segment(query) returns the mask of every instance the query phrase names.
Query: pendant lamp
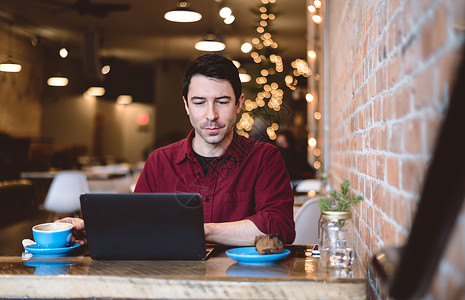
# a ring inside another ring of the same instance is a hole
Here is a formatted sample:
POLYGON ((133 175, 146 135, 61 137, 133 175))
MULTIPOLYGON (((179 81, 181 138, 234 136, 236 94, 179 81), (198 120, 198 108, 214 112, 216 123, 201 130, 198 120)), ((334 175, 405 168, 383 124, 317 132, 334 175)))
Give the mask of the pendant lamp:
POLYGON ((226 47, 224 43, 218 38, 217 38, 215 34, 209 33, 205 36, 204 40, 200 41, 195 44, 195 49, 202 51, 221 51, 225 49, 226 47))
POLYGON ((177 5, 177 8, 167 12, 164 16, 165 19, 174 22, 185 22, 183 23, 191 22, 195 22, 199 21, 202 17, 203 16, 199 13, 188 8, 190 3, 186 0, 180 0, 177 5))
POLYGON ((0 64, 0 71, 7 72, 20 72, 22 68, 23 67, 19 64, 15 63, 11 54, 11 37, 12 35, 11 24, 9 24, 8 31, 8 50, 9 56, 7 60, 4 63, 0 64))
POLYGON ((60 73, 57 73, 51 77, 47 80, 47 84, 50 86, 67 86, 69 82, 68 78, 64 76, 64 75, 60 73))
POLYGON ((12 57, 10 56, 7 60, 7 61, 1 64, 0 65, 0 71, 7 72, 20 72, 22 68, 22 66, 21 65, 14 62, 12 57))

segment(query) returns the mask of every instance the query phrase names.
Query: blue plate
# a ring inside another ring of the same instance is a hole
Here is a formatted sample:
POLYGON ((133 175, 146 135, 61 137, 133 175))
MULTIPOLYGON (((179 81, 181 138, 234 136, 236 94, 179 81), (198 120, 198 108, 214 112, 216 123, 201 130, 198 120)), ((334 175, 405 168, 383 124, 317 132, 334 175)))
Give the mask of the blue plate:
POLYGON ((231 249, 226 251, 226 254, 230 257, 234 259, 241 264, 254 265, 258 265, 273 264, 279 260, 284 258, 290 254, 290 250, 286 249, 283 249, 283 252, 278 254, 267 254, 261 255, 256 251, 255 247, 243 247, 231 249))
POLYGON ((44 248, 40 247, 36 244, 29 245, 24 247, 25 250, 31 253, 35 256, 48 256, 59 257, 68 255, 69 253, 81 245, 78 243, 74 243, 66 247, 60 248, 44 248))

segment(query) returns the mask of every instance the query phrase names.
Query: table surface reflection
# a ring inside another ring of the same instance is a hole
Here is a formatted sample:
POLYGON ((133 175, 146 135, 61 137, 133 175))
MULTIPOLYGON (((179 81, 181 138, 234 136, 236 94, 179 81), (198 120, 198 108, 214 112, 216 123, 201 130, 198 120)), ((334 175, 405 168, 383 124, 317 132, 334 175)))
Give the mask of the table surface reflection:
POLYGON ((298 298, 359 299, 365 299, 365 275, 357 260, 350 269, 330 269, 319 266, 319 258, 311 256, 311 245, 286 245, 291 251, 289 256, 275 264, 259 266, 242 265, 225 255, 226 247, 217 246, 210 258, 204 261, 169 261, 165 260, 139 261, 119 261, 93 260, 87 255, 85 246, 66 257, 45 258, 35 257, 24 252, 17 256, 0 256, 0 297, 84 298, 88 297, 99 298, 198 298, 209 298, 210 294, 214 299, 275 299, 298 298), (68 293, 59 290, 65 290, 69 289, 68 293))

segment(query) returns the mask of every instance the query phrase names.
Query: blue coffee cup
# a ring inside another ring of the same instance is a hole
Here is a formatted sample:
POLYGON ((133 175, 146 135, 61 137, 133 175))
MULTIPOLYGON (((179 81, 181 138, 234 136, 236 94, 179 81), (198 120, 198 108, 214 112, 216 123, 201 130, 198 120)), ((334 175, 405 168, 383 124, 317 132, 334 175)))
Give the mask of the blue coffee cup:
POLYGON ((67 246, 71 240, 72 236, 72 231, 73 225, 68 223, 44 223, 36 225, 32 228, 33 234, 34 239, 38 246, 45 248, 61 248, 67 246))

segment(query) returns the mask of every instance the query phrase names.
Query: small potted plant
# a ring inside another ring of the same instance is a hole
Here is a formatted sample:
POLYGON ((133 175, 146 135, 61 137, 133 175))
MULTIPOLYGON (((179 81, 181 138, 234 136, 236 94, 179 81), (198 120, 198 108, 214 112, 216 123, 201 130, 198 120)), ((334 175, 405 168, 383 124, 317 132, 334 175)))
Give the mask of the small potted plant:
POLYGON ((350 208, 365 199, 361 195, 356 196, 350 193, 350 180, 344 179, 340 187, 340 191, 336 190, 332 191, 329 198, 320 198, 319 205, 321 211, 319 235, 320 251, 320 263, 327 267, 342 268, 350 267, 352 263, 354 255, 353 242, 353 227, 350 208))

